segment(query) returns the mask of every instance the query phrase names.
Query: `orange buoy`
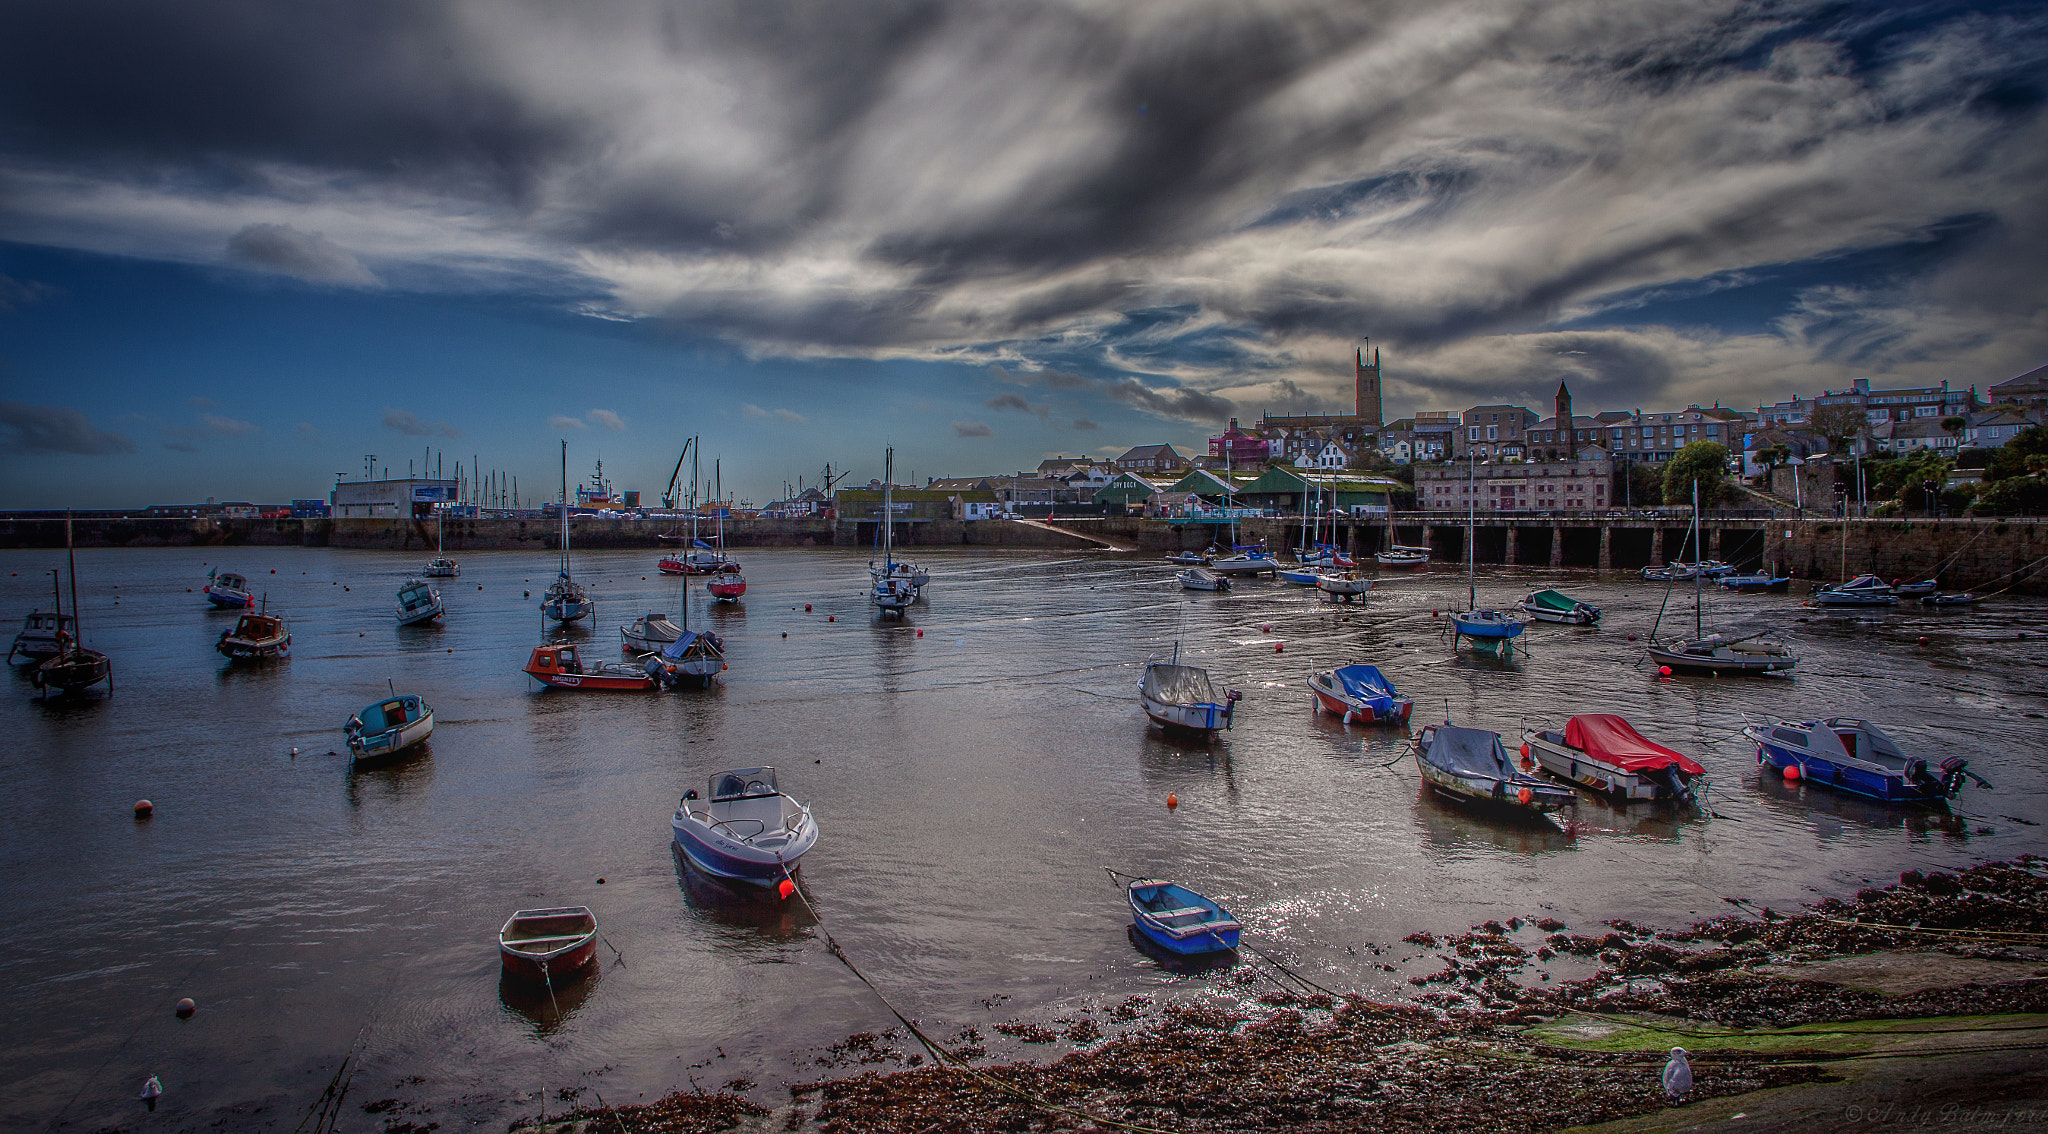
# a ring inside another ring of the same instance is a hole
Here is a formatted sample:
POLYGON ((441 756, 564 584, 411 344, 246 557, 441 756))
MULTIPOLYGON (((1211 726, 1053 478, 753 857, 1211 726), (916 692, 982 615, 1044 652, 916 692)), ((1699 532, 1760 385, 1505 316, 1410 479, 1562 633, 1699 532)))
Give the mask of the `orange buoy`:
POLYGON ((778 883, 777 890, 780 897, 785 900, 795 894, 796 886, 790 878, 785 877, 778 883))
POLYGON ((1167 806, 1171 809, 1177 808, 1178 804, 1177 794, 1170 792, 1167 798, 1167 806))
POLYGON ((196 1003, 192 998, 186 997, 177 1001, 174 1009, 176 1016, 180 1019, 190 1019, 196 1012, 196 1003))
POLYGON ((1531 790, 1526 786, 1519 789, 1517 795, 1518 801, 1524 805, 1528 805, 1533 798, 1531 790))
POLYGON ((1801 772, 1798 764, 1787 765, 1783 770, 1783 778, 1789 781, 1798 781, 1801 777, 1801 772))
POLYGON ((137 800, 133 807, 133 813, 136 819, 149 819, 153 814, 153 803, 147 799, 137 800))

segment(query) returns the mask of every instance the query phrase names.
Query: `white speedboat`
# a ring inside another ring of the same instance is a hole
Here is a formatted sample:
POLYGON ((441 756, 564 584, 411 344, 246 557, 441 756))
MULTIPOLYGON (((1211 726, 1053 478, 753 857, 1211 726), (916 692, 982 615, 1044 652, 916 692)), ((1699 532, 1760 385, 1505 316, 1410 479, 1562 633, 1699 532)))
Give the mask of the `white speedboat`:
POLYGON ((1202 591, 1228 591, 1231 587, 1228 579, 1206 568, 1194 567, 1175 573, 1184 589, 1202 591))
POLYGON ((795 891, 792 876, 804 855, 814 847, 820 831, 810 809, 779 791, 774 768, 766 766, 726 771, 711 777, 704 796, 693 789, 685 793, 671 817, 673 844, 698 870, 721 880, 778 889, 785 898, 795 891), (792 882, 788 890, 781 889, 785 880, 792 882))
POLYGON ((1272 555, 1261 552, 1240 552, 1232 555, 1214 558, 1207 569, 1220 574, 1235 575, 1254 575, 1264 573, 1278 573, 1279 563, 1272 555))
POLYGON ((663 612, 650 612, 637 619, 629 626, 620 627, 624 648, 639 653, 655 652, 678 640, 682 633, 682 629, 668 620, 663 612))
POLYGON ((1615 714, 1583 714, 1570 718, 1564 730, 1529 730, 1523 735, 1523 769, 1528 770, 1532 760, 1547 773, 1622 802, 1650 801, 1702 807, 1706 790, 1705 768, 1689 757, 1644 738, 1627 720, 1615 714))
POLYGON ((444 609, 440 593, 429 583, 419 578, 409 578, 396 592, 396 618, 398 626, 406 626, 430 623, 444 615, 444 609))
POLYGON ((1318 573, 1316 585, 1319 590, 1346 601, 1365 594, 1372 586, 1371 580, 1358 575, 1356 571, 1327 569, 1318 573))
POLYGON ((1429 554, 1425 550, 1396 548, 1392 550, 1380 552, 1374 555, 1375 564, 1383 568, 1402 570, 1413 569, 1425 565, 1429 560, 1429 554))
POLYGON ((1216 696, 1208 673, 1205 669, 1155 661, 1147 666, 1139 686, 1143 707, 1148 717, 1166 729, 1209 734, 1231 727, 1236 703, 1241 699, 1241 693, 1231 689, 1220 701, 1216 696))

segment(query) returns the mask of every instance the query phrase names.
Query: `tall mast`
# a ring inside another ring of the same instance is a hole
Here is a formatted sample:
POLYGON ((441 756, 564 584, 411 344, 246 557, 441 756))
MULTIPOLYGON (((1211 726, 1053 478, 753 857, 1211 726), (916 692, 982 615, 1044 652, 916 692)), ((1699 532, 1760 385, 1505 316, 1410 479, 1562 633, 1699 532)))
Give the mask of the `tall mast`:
POLYGON ((1476 460, 1475 450, 1468 448, 1468 527, 1466 540, 1468 553, 1468 610, 1476 610, 1476 551, 1475 542, 1476 496, 1475 478, 1476 460))
POLYGON ((1696 477, 1693 482, 1693 517, 1694 563, 1696 640, 1704 637, 1703 624, 1701 576, 1700 564, 1703 559, 1701 543, 1699 504, 1699 486, 1696 477))
POLYGON ((885 449, 885 477, 884 506, 882 519, 886 577, 893 577, 892 549, 893 545, 893 446, 885 449))
POLYGON ((692 436, 692 481, 690 495, 690 502, 692 519, 691 542, 693 556, 698 542, 698 525, 700 509, 698 499, 698 491, 700 476, 701 436, 692 436))
POLYGON ((561 573, 564 577, 570 577, 570 526, 566 501, 566 439, 561 441, 561 486, 560 507, 562 556, 561 573))
MULTIPOLYGON (((74 644, 82 647, 82 622, 76 587, 75 549, 72 534, 72 512, 67 508, 66 525, 67 551, 70 573, 71 600, 73 605, 74 633, 74 644)), ((58 623, 61 634, 62 619, 60 607, 58 623)))

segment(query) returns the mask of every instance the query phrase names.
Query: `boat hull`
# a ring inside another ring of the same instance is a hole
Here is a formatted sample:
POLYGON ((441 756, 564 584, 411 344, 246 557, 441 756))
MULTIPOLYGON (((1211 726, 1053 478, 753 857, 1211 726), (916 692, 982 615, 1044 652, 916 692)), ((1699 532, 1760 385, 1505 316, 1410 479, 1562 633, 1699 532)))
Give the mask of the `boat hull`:
POLYGON ((1295 570, 1283 568, 1277 572, 1277 577, 1282 582, 1298 586, 1313 587, 1318 585, 1319 576, 1315 570, 1295 570))
POLYGON ((746 593, 747 585, 744 581, 732 583, 715 581, 707 584, 707 591, 718 600, 727 602, 736 601, 746 593))
POLYGON ((584 906, 557 909, 518 911, 501 928, 499 939, 501 966, 505 975, 516 980, 557 987, 580 976, 595 958, 598 939, 597 921, 584 906), (559 931, 538 940, 520 933, 521 922, 529 926, 537 922, 543 925, 550 921, 563 923, 559 931))
MULTIPOLYGON (((1584 751, 1552 743, 1532 735, 1524 741, 1528 758, 1545 773, 1619 802, 1677 802, 1681 799, 1663 782, 1600 760, 1584 751)), ((1704 780, 1692 789, 1691 798, 1696 799, 1704 794, 1704 780)))
POLYGON ((1462 613, 1453 613, 1451 617, 1457 633, 1465 637, 1484 639, 1509 639, 1519 636, 1524 628, 1524 624, 1511 621, 1497 621, 1480 618, 1472 618, 1462 613))
POLYGON ((739 842, 705 830, 702 825, 685 820, 672 819, 673 842, 676 848, 700 871, 722 881, 774 889, 786 876, 797 871, 803 856, 816 844, 816 826, 812 825, 806 838, 796 841, 779 856, 750 848, 739 842))
POLYGON ((1166 730, 1207 735, 1230 727, 1234 713, 1234 704, 1203 703, 1193 704, 1170 703, 1140 694, 1148 718, 1166 730))
POLYGON ((373 734, 352 735, 348 740, 352 761, 356 763, 367 763, 396 758, 432 736, 434 725, 432 713, 428 711, 423 716, 400 727, 373 734))
POLYGON ((247 639, 224 636, 217 646, 217 650, 232 663, 258 663, 267 661, 287 659, 290 655, 291 636, 287 634, 279 638, 247 639))
POLYGON ((530 668, 524 671, 550 688, 573 691, 616 692, 643 692, 655 687, 655 680, 647 675, 630 676, 622 674, 575 674, 541 671, 530 668))
POLYGON ((1363 723, 1367 724, 1398 723, 1407 721, 1412 713, 1413 702, 1405 698, 1396 699, 1385 711, 1334 691, 1311 678, 1310 689, 1320 710, 1342 718, 1348 723, 1363 723))
POLYGON ((1429 561, 1427 555, 1412 555, 1400 553, 1379 553, 1374 556, 1375 563, 1383 569, 1410 570, 1426 565, 1429 561))
POLYGON ((1765 731, 1751 727, 1742 731, 1757 746, 1759 765, 1783 775, 1788 768, 1797 768, 1799 781, 1843 793, 1890 804, 1933 806, 1946 805, 1948 797, 1938 786, 1917 784, 1900 774, 1834 760, 1772 741, 1765 731))
POLYGON ((1572 802, 1569 791, 1543 790, 1519 784, 1515 792, 1507 791, 1508 782, 1492 777, 1461 776, 1430 764, 1417 751, 1416 762, 1423 780, 1437 794, 1459 805, 1520 815, 1541 816, 1561 809, 1572 802), (1530 790, 1530 801, 1523 804, 1518 794, 1520 790, 1530 790))
POLYGON ((1132 912, 1132 927, 1151 945, 1176 955, 1191 956, 1232 952, 1240 945, 1241 925, 1220 905, 1186 888, 1155 880, 1141 880, 1132 883, 1127 891, 1127 900, 1132 912), (1148 894, 1169 908, 1155 909, 1149 907, 1141 894, 1148 894), (1200 919, 1186 924, 1174 923, 1198 915, 1200 919), (1163 899, 1158 896, 1162 889, 1172 896, 1163 899))
POLYGON ((80 648, 66 654, 54 655, 40 662, 32 672, 32 683, 39 692, 47 693, 52 690, 67 694, 79 692, 105 681, 111 686, 111 661, 106 655, 98 651, 80 648))
POLYGON ((578 621, 586 617, 594 611, 595 603, 585 600, 551 599, 543 600, 541 607, 544 614, 555 621, 565 623, 578 621))
POLYGON ((1798 665, 1798 659, 1789 655, 1765 655, 1739 654, 1727 649, 1716 650, 1711 656, 1654 646, 1646 647, 1646 654, 1653 662, 1677 670, 1715 674, 1760 674, 1792 670, 1798 665))
POLYGON ((254 596, 238 591, 220 590, 210 587, 206 591, 207 600, 216 608, 239 610, 255 606, 254 596))

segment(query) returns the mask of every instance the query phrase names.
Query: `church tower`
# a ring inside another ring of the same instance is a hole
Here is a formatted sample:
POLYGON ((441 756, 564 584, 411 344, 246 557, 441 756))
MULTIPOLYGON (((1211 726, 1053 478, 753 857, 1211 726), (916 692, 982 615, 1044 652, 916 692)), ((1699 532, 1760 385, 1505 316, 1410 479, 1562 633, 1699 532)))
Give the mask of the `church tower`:
POLYGON ((1572 413, 1572 399, 1567 385, 1561 381, 1555 400, 1556 424, 1561 441, 1566 445, 1561 454, 1564 459, 1570 459, 1579 450, 1575 429, 1575 420, 1572 413))
POLYGON ((1356 353, 1355 415, 1377 431, 1383 424, 1383 416, 1379 351, 1375 350, 1374 361, 1369 365, 1364 362, 1362 347, 1356 353))

